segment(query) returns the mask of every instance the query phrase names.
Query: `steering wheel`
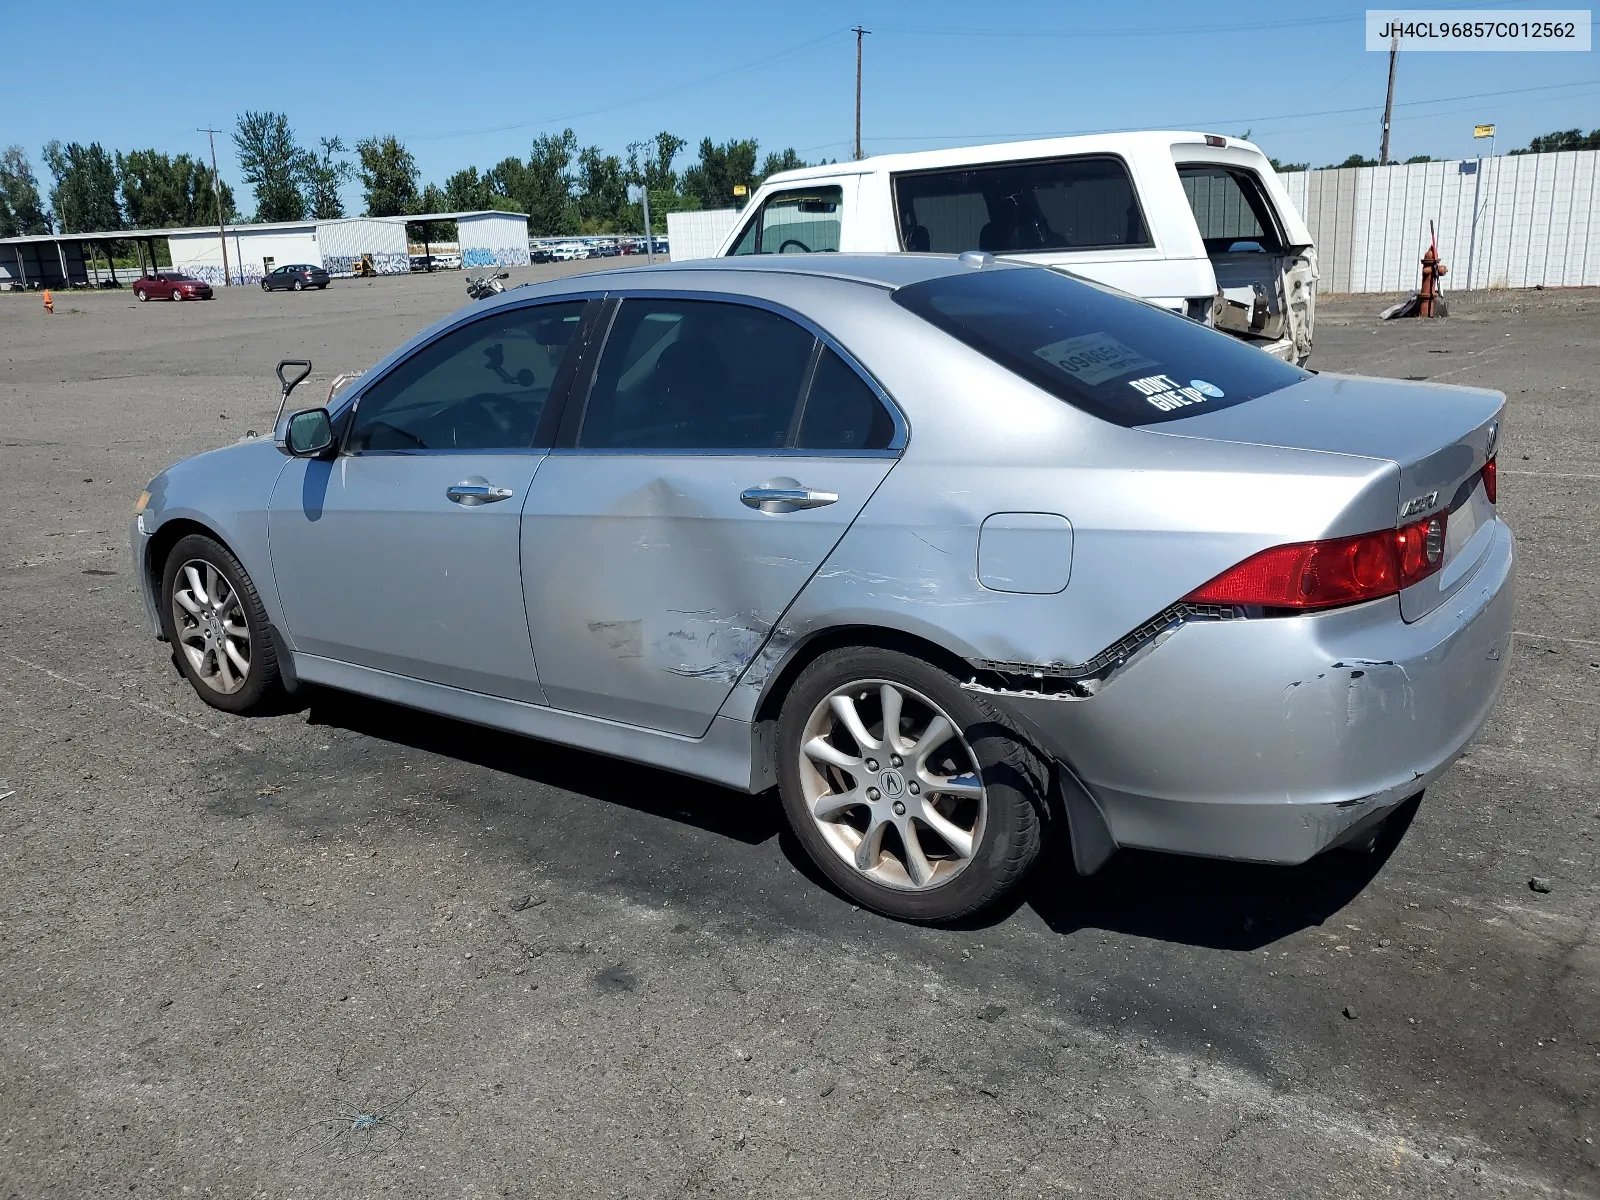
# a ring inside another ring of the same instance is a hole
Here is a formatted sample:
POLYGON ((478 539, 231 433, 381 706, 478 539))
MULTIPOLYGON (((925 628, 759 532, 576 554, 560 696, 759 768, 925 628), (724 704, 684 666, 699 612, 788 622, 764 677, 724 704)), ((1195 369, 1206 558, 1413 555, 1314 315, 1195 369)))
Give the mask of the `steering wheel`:
POLYGON ((810 247, 797 239, 790 238, 783 241, 780 246, 778 253, 782 254, 788 252, 790 246, 798 246, 801 252, 811 252, 810 247))

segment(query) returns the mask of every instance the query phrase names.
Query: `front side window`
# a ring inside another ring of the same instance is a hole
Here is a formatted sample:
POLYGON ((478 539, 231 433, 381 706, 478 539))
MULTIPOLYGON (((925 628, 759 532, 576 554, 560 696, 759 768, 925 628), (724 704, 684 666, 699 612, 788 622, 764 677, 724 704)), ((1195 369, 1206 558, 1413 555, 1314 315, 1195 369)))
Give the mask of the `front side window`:
POLYGON ((1129 171, 1121 160, 1107 155, 1065 159, 1027 161, 898 175, 893 180, 902 250, 953 253, 976 249, 998 254, 1070 250, 1114 249, 1152 244, 1129 171))
POLYGON ((749 221, 729 256, 785 253, 836 252, 840 249, 842 190, 838 185, 775 193, 764 201, 758 213, 749 221))
POLYGON ((502 310, 458 328, 420 348, 361 394, 346 449, 351 452, 411 450, 523 449, 531 446, 562 359, 581 322, 585 300, 502 310))
POLYGON ((1197 164, 1179 164, 1178 174, 1208 253, 1224 253, 1232 251, 1255 251, 1279 253, 1283 250, 1270 209, 1257 179, 1248 171, 1219 165, 1197 164))
POLYGON ((815 342, 813 335, 790 319, 764 309, 715 301, 641 298, 623 300, 602 352, 578 438, 580 447, 608 449, 773 449, 787 446, 815 342))
POLYGON ((892 295, 895 301, 940 329, 1051 394, 1097 417, 1125 427, 1150 425, 1240 404, 1309 378, 1309 374, 1230 337, 1179 316, 1048 268, 997 267, 947 276, 900 288, 892 295))

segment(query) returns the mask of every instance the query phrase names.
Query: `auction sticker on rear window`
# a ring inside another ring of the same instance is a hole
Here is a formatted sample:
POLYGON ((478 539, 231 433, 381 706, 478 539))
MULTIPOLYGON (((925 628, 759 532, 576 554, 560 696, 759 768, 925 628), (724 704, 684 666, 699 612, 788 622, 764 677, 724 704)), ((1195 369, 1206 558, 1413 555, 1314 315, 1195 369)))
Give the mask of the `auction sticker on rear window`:
POLYGON ((1093 386, 1132 372, 1149 369, 1159 364, 1149 359, 1104 333, 1091 333, 1051 343, 1035 349, 1033 353, 1086 385, 1093 386))
POLYGON ((1164 373, 1130 381, 1129 386, 1139 393, 1153 406, 1164 412, 1191 405, 1202 404, 1209 398, 1222 398, 1222 390, 1205 381, 1191 380, 1189 386, 1182 386, 1164 373))

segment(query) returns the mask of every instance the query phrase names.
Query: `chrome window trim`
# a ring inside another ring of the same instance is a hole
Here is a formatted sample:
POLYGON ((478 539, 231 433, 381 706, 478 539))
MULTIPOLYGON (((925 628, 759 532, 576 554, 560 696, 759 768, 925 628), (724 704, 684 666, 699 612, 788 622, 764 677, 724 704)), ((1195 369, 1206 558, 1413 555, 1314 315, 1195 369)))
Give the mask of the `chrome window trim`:
MULTIPOLYGON (((390 454, 396 451, 348 451, 347 446, 353 430, 360 402, 365 393, 425 349, 467 325, 507 311, 515 311, 547 304, 583 302, 604 298, 605 292, 587 290, 578 293, 532 298, 518 298, 518 302, 499 305, 488 311, 468 310, 466 315, 439 330, 431 337, 410 347, 407 353, 397 358, 379 374, 363 377, 348 389, 343 402, 330 411, 330 418, 336 422, 342 421, 336 457, 361 457, 370 454, 390 454)), ((499 453, 514 453, 535 447, 515 447, 488 452, 499 453)), ((470 453, 465 450, 451 450, 444 453, 470 453)), ((581 333, 582 317, 580 313, 579 324, 581 333)))
POLYGON ((554 447, 546 452, 551 455, 613 457, 617 456, 751 458, 762 457, 800 459, 835 458, 898 459, 903 450, 888 448, 877 450, 838 450, 775 448, 730 448, 708 449, 670 447, 658 448, 572 447, 554 447))
MULTIPOLYGON (((621 303, 633 298, 706 301, 759 308, 797 323, 827 348, 835 352, 848 367, 853 370, 885 406, 895 430, 888 447, 873 451, 847 451, 732 448, 704 449, 557 447, 561 449, 641 455, 672 453, 725 456, 755 454, 776 456, 790 454, 802 457, 858 456, 862 455, 898 457, 908 444, 911 431, 909 422, 901 408, 864 365, 814 320, 780 303, 744 293, 715 292, 684 288, 652 288, 607 292, 604 297, 619 301, 616 312, 620 312, 621 303)), ((568 404, 580 403, 583 410, 575 435, 580 435, 595 377, 616 320, 614 313, 596 350, 580 398, 575 387, 566 400, 568 404)))

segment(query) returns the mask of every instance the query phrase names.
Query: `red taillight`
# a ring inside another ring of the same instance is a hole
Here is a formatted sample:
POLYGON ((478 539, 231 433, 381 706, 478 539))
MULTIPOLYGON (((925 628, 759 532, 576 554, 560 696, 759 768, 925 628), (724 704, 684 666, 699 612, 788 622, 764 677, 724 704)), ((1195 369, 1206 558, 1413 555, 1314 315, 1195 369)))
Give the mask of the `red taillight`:
POLYGON ((1487 498, 1491 504, 1497 504, 1497 467, 1495 457, 1490 457, 1482 469, 1481 476, 1487 498))
POLYGON ((1231 568, 1184 598, 1190 603, 1310 610, 1341 606, 1394 595, 1438 570, 1442 564, 1446 517, 1443 513, 1400 528, 1336 539, 1285 545, 1265 550, 1231 568))

